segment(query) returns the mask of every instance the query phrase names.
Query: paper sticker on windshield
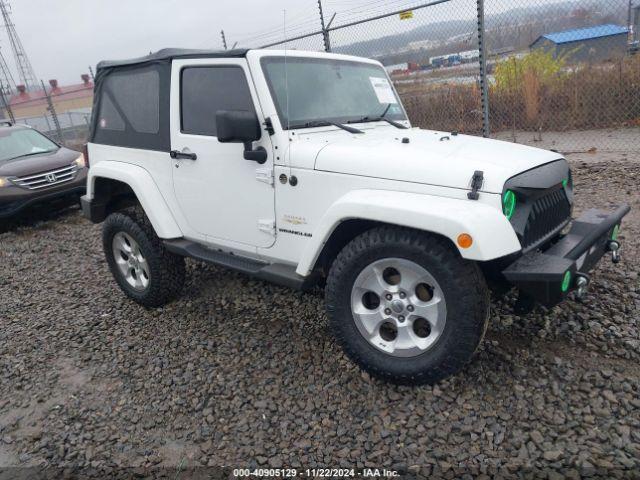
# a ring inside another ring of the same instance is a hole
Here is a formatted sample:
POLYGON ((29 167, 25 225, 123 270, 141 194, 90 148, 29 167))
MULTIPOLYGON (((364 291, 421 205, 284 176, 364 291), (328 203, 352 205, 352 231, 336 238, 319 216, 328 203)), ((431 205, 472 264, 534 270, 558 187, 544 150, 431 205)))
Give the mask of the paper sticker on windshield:
POLYGON ((370 80, 378 100, 382 104, 396 104, 397 100, 393 90, 389 82, 386 78, 380 77, 370 77, 370 80))

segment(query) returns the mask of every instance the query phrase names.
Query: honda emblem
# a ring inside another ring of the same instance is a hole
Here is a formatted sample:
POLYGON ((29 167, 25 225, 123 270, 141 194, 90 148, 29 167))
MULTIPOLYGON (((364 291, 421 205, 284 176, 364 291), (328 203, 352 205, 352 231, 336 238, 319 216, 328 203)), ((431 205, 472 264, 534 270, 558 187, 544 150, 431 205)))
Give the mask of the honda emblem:
POLYGON ((46 175, 46 179, 48 183, 52 183, 56 182, 57 178, 55 174, 54 173, 50 173, 46 175))

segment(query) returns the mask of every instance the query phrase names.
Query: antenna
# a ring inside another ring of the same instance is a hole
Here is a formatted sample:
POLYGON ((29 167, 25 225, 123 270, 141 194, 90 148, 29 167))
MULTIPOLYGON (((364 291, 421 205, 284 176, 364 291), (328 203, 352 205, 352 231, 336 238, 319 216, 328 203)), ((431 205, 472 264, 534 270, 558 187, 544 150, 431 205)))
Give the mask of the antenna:
POLYGON ((289 111, 290 113, 289 106, 289 102, 288 79, 288 75, 287 54, 288 40, 286 28, 286 8, 283 12, 283 25, 285 42, 284 43, 284 51, 285 81, 286 106, 287 120, 287 130, 289 130, 290 124, 289 111))
MULTIPOLYGON (((286 108, 287 124, 287 137, 291 142, 290 123, 289 93, 288 86, 288 75, 287 54, 288 40, 286 26, 286 8, 283 12, 283 20, 284 40, 285 38, 284 47, 284 59, 285 81, 286 108)), ((287 152, 287 160, 289 168, 289 178, 291 178, 291 170, 290 145, 288 145, 287 152)))
POLYGON ((224 50, 226 50, 228 49, 227 46, 226 38, 224 30, 221 30, 221 35, 222 43, 224 50))
POLYGON ((7 0, 0 0, 0 10, 14 55, 19 74, 20 80, 24 83, 27 90, 32 90, 38 88, 36 76, 15 28, 9 16, 10 10, 7 0))

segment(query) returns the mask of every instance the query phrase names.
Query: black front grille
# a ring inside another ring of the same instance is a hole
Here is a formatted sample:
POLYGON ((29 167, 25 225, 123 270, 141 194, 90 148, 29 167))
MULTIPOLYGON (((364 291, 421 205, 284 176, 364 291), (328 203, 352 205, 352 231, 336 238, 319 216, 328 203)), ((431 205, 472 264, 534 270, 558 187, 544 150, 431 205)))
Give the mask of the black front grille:
POLYGON ((524 231, 522 245, 524 249, 543 241, 567 222, 570 218, 571 212, 571 208, 565 192, 564 188, 560 188, 535 200, 531 207, 529 215, 524 231))

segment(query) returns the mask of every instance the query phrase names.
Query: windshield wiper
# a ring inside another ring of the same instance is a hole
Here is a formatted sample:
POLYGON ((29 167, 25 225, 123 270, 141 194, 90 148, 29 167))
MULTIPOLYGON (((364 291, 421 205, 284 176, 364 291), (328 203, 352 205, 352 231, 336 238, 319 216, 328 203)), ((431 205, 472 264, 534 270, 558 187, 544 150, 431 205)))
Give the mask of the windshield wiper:
POLYGON ((336 122, 325 120, 320 120, 316 121, 312 121, 302 124, 296 125, 290 127, 291 129, 300 128, 309 128, 327 126, 334 126, 342 129, 350 133, 359 134, 363 134, 364 132, 356 128, 352 127, 336 122))
POLYGON ((408 127, 400 123, 390 119, 386 118, 386 114, 387 114, 392 104, 388 103, 383 112, 380 116, 374 117, 365 116, 357 120, 352 120, 347 123, 362 123, 373 122, 384 121, 399 129, 408 129, 408 127))
POLYGON ((395 127, 399 129, 407 129, 410 128, 400 123, 385 117, 370 117, 366 116, 362 118, 354 121, 350 121, 349 123, 366 123, 373 122, 384 121, 395 127))

